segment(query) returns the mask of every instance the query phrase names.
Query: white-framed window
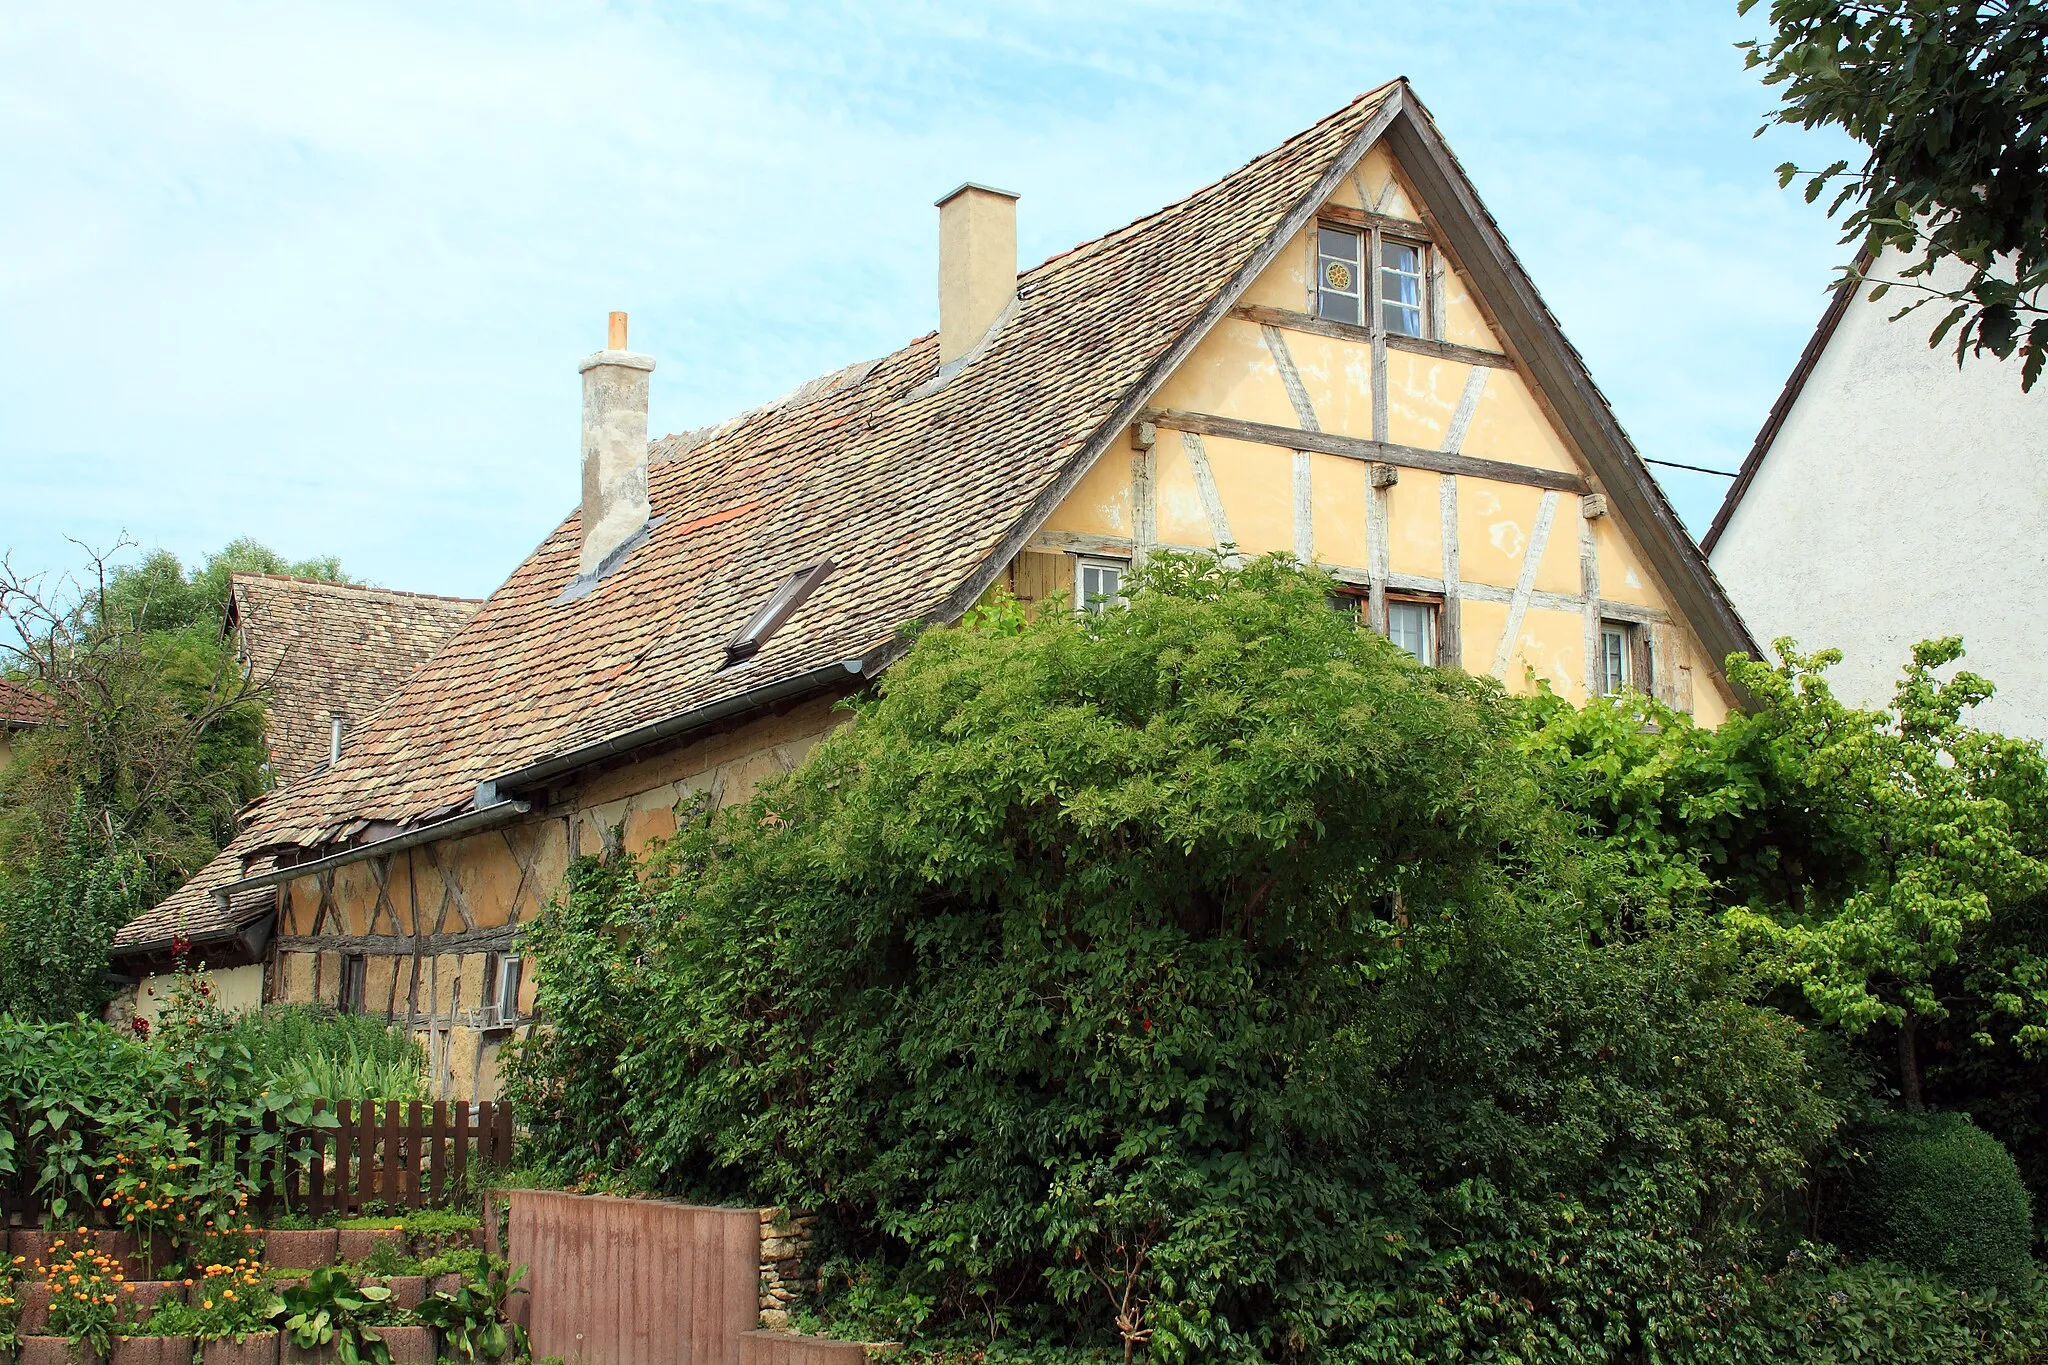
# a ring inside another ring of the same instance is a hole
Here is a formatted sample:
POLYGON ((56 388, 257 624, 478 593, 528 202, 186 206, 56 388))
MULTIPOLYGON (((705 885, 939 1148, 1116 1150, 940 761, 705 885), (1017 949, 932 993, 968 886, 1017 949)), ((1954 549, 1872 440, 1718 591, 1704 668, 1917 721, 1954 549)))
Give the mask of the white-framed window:
POLYGON ((1388 640, 1425 665, 1436 666, 1438 659, 1437 604, 1426 600, 1390 598, 1386 603, 1388 640))
POLYGON ((510 953, 492 957, 488 964, 488 988, 490 992, 486 1012, 488 1021, 498 1026, 511 1027, 520 1016, 518 1003, 523 971, 523 957, 510 953))
POLYGON ((1362 325, 1365 321, 1366 276, 1363 267, 1363 233, 1320 225, 1318 233, 1317 316, 1334 321, 1362 325))
POLYGON ((1624 623, 1604 622, 1601 627, 1599 693, 1603 695, 1617 695, 1635 685, 1634 650, 1634 630, 1624 623))
POLYGON ((1377 327, 1391 334, 1416 337, 1427 336, 1429 249, 1425 242, 1384 234, 1379 228, 1359 229, 1321 224, 1317 228, 1316 313, 1324 319, 1363 326, 1374 325, 1373 308, 1378 308, 1377 327))
POLYGON ((1080 609, 1094 611, 1121 601, 1123 577, 1127 566, 1119 561, 1081 557, 1077 557, 1075 602, 1080 609))
POLYGON ((1380 243, 1379 281, 1380 285, 1381 327, 1390 334, 1418 337, 1424 336, 1424 310, 1426 294, 1425 248, 1420 244, 1383 236, 1380 243))

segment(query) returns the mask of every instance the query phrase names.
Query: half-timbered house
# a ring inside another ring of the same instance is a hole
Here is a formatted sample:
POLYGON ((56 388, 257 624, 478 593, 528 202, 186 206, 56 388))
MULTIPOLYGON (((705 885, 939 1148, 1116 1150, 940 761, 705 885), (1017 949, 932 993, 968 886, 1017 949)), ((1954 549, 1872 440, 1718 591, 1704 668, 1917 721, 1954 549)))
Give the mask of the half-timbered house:
POLYGON ((794 765, 841 716, 833 704, 884 671, 905 647, 904 623, 952 621, 999 583, 1027 600, 1060 596, 1081 610, 1115 597, 1132 562, 1161 546, 1292 555, 1321 564, 1358 595, 1361 618, 1425 662, 1582 697, 1633 687, 1715 723, 1734 702, 1718 660, 1751 644, 1702 560, 1413 91, 1402 81, 1379 88, 1182 201, 1018 273, 1014 195, 970 183, 939 202, 939 330, 711 429, 646 440, 649 357, 630 351, 619 314, 606 349, 584 360, 583 501, 439 654, 354 736, 338 764, 281 794, 188 896, 278 916, 267 965, 271 995, 387 1014, 428 1040, 441 1094, 492 1094, 497 1045, 530 1023, 534 988, 519 941, 578 853, 643 844, 794 765))

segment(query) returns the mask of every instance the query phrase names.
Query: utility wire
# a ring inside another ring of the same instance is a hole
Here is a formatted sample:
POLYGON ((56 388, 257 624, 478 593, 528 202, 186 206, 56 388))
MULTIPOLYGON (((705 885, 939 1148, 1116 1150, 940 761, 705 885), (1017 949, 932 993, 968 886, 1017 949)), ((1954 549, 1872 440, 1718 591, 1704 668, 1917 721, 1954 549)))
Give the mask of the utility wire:
POLYGON ((1646 457, 1642 457, 1646 463, 1718 476, 1731 479, 1739 477, 1739 473, 1646 457))

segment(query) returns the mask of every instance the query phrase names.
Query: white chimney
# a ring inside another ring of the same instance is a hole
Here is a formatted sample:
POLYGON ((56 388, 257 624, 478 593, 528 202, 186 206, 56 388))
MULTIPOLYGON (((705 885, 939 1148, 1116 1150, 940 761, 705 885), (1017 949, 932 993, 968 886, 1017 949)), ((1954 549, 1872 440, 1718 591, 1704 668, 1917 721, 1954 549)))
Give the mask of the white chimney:
POLYGON ((649 376, 655 365, 654 357, 627 350, 627 314, 611 312, 607 349, 585 358, 578 367, 583 377, 582 454, 582 536, 580 572, 584 577, 596 573, 609 554, 640 530, 649 520, 648 447, 649 376))
POLYGON ((940 359, 942 366, 970 352, 1015 297, 1017 271, 1015 193, 968 182, 937 201, 940 212, 939 282, 940 306, 940 359))

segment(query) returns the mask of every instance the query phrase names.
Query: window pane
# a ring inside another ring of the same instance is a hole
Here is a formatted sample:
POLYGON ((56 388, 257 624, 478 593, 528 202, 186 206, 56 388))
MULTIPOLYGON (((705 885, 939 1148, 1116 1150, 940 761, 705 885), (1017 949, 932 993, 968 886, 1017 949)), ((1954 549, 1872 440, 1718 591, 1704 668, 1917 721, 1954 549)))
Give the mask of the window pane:
POLYGON ((1364 321, 1365 280, 1360 265, 1362 257, 1362 239, 1360 234, 1325 228, 1318 233, 1317 299, 1319 315, 1327 319, 1356 324, 1364 321))
POLYGON ((1422 305, 1423 293, 1423 256, 1419 246, 1383 239, 1381 254, 1381 298, 1383 307, 1382 326, 1389 332, 1404 335, 1421 336, 1423 329, 1422 305))
POLYGON ((1085 563, 1081 567, 1082 605, 1092 610, 1099 609, 1120 595, 1121 571, 1117 566, 1085 563))
POLYGON ((1390 641, 1421 662, 1432 666, 1435 662, 1434 621, 1435 610, 1432 604, 1396 601, 1388 603, 1388 632, 1390 641))
POLYGON ((1602 677, 1599 682, 1602 694, 1613 695, 1622 691, 1627 685, 1626 669, 1627 639, 1625 631, 1609 628, 1602 631, 1602 677))

